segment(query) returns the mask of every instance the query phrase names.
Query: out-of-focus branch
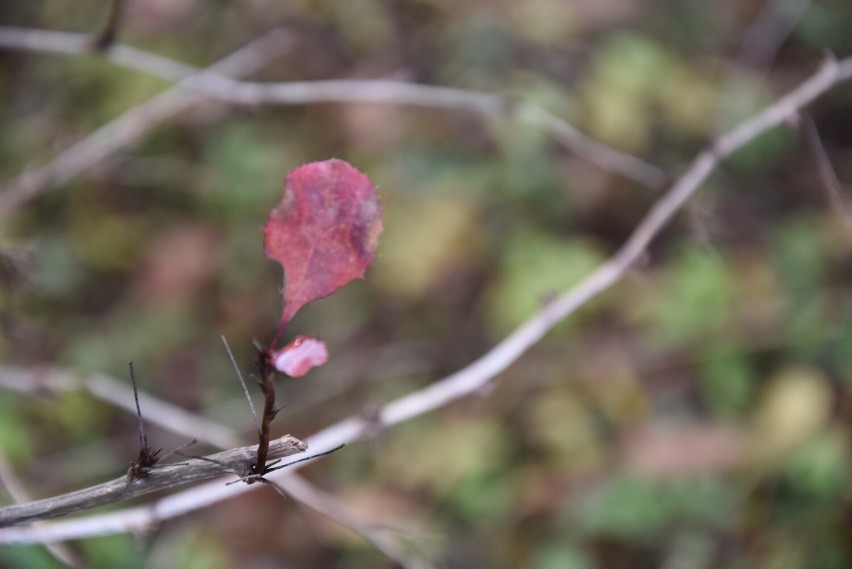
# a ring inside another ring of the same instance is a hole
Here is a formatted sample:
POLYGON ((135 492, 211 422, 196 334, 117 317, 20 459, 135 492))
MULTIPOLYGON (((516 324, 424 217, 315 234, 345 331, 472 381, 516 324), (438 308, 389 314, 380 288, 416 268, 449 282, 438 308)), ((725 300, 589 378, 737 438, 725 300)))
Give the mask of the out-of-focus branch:
POLYGON ((764 4, 763 9, 744 34, 737 59, 743 64, 757 70, 763 71, 770 67, 776 55, 810 4, 812 0, 771 0, 764 4))
POLYGON ((428 569, 432 566, 421 559, 414 557, 400 546, 397 539, 390 538, 375 527, 354 514, 334 496, 322 491, 305 481, 302 477, 291 475, 275 482, 290 495, 298 496, 299 502, 356 532, 389 558, 396 561, 405 569, 428 569))
POLYGON ((124 12, 124 0, 112 0, 107 20, 104 27, 101 32, 97 35, 92 44, 94 48, 102 52, 109 50, 116 41, 124 12))
MULTIPOLYGON (((0 365, 0 388, 21 393, 37 395, 69 391, 86 391, 94 397, 126 411, 131 414, 135 414, 133 391, 126 385, 107 375, 96 373, 88 374, 70 371, 65 369, 44 367, 31 369, 5 365, 0 365)), ((147 420, 182 436, 194 437, 201 441, 222 449, 234 448, 244 442, 235 432, 219 423, 188 412, 177 406, 140 392, 139 399, 141 407, 145 409, 145 416, 147 420)))
MULTIPOLYGON (((0 195, 0 219, 8 216, 20 207, 49 189, 72 179, 88 169, 100 164, 119 150, 133 145, 158 125, 182 112, 203 98, 188 87, 186 78, 177 84, 142 104, 136 106, 63 151, 47 164, 27 169, 14 181, 3 184, 4 190, 0 195)), ((290 35, 278 28, 255 40, 210 67, 209 71, 217 74, 241 76, 249 74, 261 67, 292 44, 290 35)), ((151 66, 164 64, 194 71, 195 70, 148 54, 151 66)), ((107 57, 118 57, 127 50, 115 45, 107 57)), ((88 36, 80 36, 74 42, 87 41, 88 36)), ((175 78, 187 76, 185 72, 175 73, 175 78)), ((0 38, 9 30, 3 29, 0 38)))
MULTIPOLYGON (((28 501, 31 499, 25 487, 17 477, 8 461, 3 453, 0 453, 0 482, 14 501, 19 503, 28 501)), ((44 545, 49 553, 61 563, 74 569, 85 569, 87 566, 79 556, 67 545, 63 543, 49 543, 44 545)))
MULTIPOLYGON (((643 254, 650 243, 722 161, 771 128, 781 125, 798 114, 799 110, 839 83, 852 78, 852 57, 839 62, 833 59, 826 61, 816 73, 798 87, 755 116, 743 122, 714 142, 695 158, 688 169, 654 205, 637 226, 623 246, 609 259, 576 285, 541 310, 480 358, 461 370, 424 388, 391 402, 379 411, 380 424, 389 426, 442 407, 460 398, 480 392, 500 373, 513 363, 557 324, 621 279, 643 254)), ((139 523, 152 524, 198 509, 251 490, 251 485, 226 485, 205 483, 171 495, 148 506, 79 520, 54 522, 42 528, 0 528, 0 543, 44 542, 125 532, 139 523)), ((355 416, 327 428, 307 439, 312 449, 321 452, 358 440, 371 425, 365 418, 355 416)), ((270 474, 270 480, 281 481, 299 465, 270 474)))
MULTIPOLYGON (((118 380, 102 374, 81 374, 58 368, 29 369, 0 365, 0 388, 31 395, 48 394, 57 391, 84 391, 131 414, 135 413, 132 391, 118 380)), ((394 540, 387 537, 359 518, 335 497, 316 488, 299 476, 292 475, 277 483, 280 488, 295 500, 353 530, 386 555, 406 569, 428 569, 428 564, 406 552, 394 540)), ((143 392, 139 392, 138 396, 147 421, 181 436, 191 437, 208 444, 225 449, 237 447, 238 434, 225 426, 197 415, 143 392)), ((20 503, 30 498, 15 498, 20 503)), ((0 462, 0 480, 2 476, 2 462, 0 462)))
MULTIPOLYGON (((255 445, 228 450, 201 458, 187 458, 184 462, 152 467, 143 476, 131 478, 124 476, 102 484, 70 493, 41 500, 7 506, 0 508, 0 528, 34 521, 52 518, 126 500, 161 490, 170 489, 208 478, 230 474, 241 478, 251 476, 257 450, 255 445)), ((271 461, 306 451, 306 443, 287 435, 270 442, 268 457, 271 461)))
MULTIPOLYGON (((181 81, 180 87, 194 90, 201 94, 234 104, 253 106, 264 105, 299 105, 323 103, 377 103, 445 109, 491 116, 509 116, 543 130, 564 146, 592 163, 649 187, 659 189, 665 184, 666 176, 662 170, 635 157, 616 150, 586 136, 563 119, 536 106, 520 102, 516 103, 496 94, 437 86, 423 85, 384 80, 337 80, 271 83, 248 82, 233 79, 217 65, 205 71, 125 45, 115 45, 104 56, 112 62, 172 81, 181 81)), ((91 52, 89 36, 52 31, 0 27, 0 48, 72 54, 91 52)), ((80 173, 75 170, 71 176, 40 181, 41 186, 60 183, 80 173)), ((0 198, 0 216, 8 205, 0 198)), ((18 191, 24 180, 20 179, 11 188, 18 191)))
POLYGON ((818 132, 816 125, 810 117, 805 117, 803 123, 806 141, 815 160, 820 180, 827 197, 831 210, 846 232, 852 240, 852 210, 843 194, 842 186, 832 165, 818 132))

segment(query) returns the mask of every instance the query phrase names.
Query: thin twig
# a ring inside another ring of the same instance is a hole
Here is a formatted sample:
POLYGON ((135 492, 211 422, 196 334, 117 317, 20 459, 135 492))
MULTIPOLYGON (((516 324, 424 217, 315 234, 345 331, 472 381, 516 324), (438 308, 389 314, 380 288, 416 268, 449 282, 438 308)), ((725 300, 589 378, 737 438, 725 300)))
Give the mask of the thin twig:
MULTIPOLYGON (((0 481, 14 501, 18 503, 26 502, 31 499, 27 490, 15 474, 5 455, 0 452, 0 481)), ((77 553, 64 543, 49 543, 44 544, 49 553, 60 562, 69 567, 76 569, 86 569, 87 566, 77 553)))
MULTIPOLYGON (((202 458, 191 458, 179 463, 156 466, 149 469, 144 477, 130 479, 126 476, 95 486, 67 494, 27 503, 12 505, 0 508, 0 528, 38 520, 48 519, 130 499, 160 490, 171 489, 193 482, 227 474, 245 477, 252 473, 257 450, 256 445, 228 450, 202 458)), ((271 442, 268 455, 270 459, 277 459, 306 451, 307 444, 288 435, 271 442)))
POLYGON ((138 422, 139 450, 137 458, 131 465, 128 471, 127 475, 129 479, 134 479, 146 477, 151 468, 159 462, 162 449, 153 450, 148 444, 147 436, 144 429, 144 423, 138 397, 138 390, 133 363, 129 362, 129 367, 136 410, 138 422))
MULTIPOLYGON (((188 88, 187 78, 145 102, 136 106, 69 147, 46 164, 28 169, 13 182, 5 184, 5 190, 0 195, 0 219, 9 215, 17 209, 48 190, 72 179, 89 169, 103 162, 117 151, 135 144, 159 124, 175 116, 200 100, 200 95, 188 88)), ((210 67, 208 71, 223 75, 247 75, 264 65, 273 57, 292 44, 290 35, 279 29, 274 30, 255 40, 210 67)), ((125 52, 118 46, 109 52, 111 58, 125 52)), ((165 60, 169 65, 183 67, 173 61, 165 60)), ((164 60, 148 54, 153 59, 164 60)))
MULTIPOLYGON (((205 71, 127 46, 116 45, 105 55, 110 61, 172 81, 181 80, 180 85, 229 103, 252 106, 263 105, 301 105, 323 103, 377 103, 434 108, 474 113, 489 116, 509 116, 542 129, 567 148, 600 167, 652 188, 661 189, 668 178, 662 170, 640 159, 609 147, 586 136, 563 119, 533 105, 525 103, 514 104, 504 97, 490 93, 446 87, 414 84, 383 80, 333 80, 277 83, 261 83, 234 80, 215 67, 205 71)), ((64 32, 0 27, 0 46, 15 49, 72 54, 84 53, 88 37, 64 32)), ((45 180, 42 185, 62 183, 66 179, 45 180)), ((20 179, 12 188, 24 182, 20 179)))
MULTIPOLYGON (((103 375, 98 375, 87 378, 55 368, 35 371, 9 366, 0 366, 0 387, 28 394, 36 394, 51 390, 87 390, 90 394, 133 414, 133 404, 127 404, 131 395, 121 382, 103 375)), ((365 540, 376 545, 378 549, 403 566, 426 569, 428 565, 414 558, 410 553, 406 554, 387 537, 376 535, 369 524, 359 519, 332 495, 321 491, 296 474, 277 482, 276 489, 282 489, 292 498, 362 535, 365 540), (345 516, 336 517, 335 512, 346 512, 345 516), (318 495, 322 500, 322 504, 317 501, 318 495), (376 542, 380 542, 384 545, 380 548, 376 542)), ((143 391, 138 396, 148 410, 147 419, 161 428, 179 435, 196 437, 206 443, 224 449, 236 446, 232 441, 238 440, 237 434, 226 427, 212 422, 183 409, 150 396, 143 391)), ((312 460, 318 457, 314 455, 306 458, 312 460)), ((39 528, 44 522, 40 522, 35 525, 39 528)), ((30 498, 23 498, 16 501, 25 501, 30 498)), ((210 460, 206 456, 201 460, 210 460)))
MULTIPOLYGON (((650 243, 722 161, 771 128, 782 125, 807 105, 839 83, 852 78, 852 57, 839 61, 827 60, 816 73, 792 91, 758 114, 738 125, 697 156, 687 170, 657 202, 640 222, 619 251, 580 282, 541 310, 480 358, 461 370, 424 388, 395 400, 381 409, 380 417, 383 425, 393 425, 442 407, 455 400, 478 392, 515 361, 557 324, 621 279, 644 252, 650 243)), ((74 539, 127 532, 140 525, 146 526, 200 509, 251 490, 252 486, 205 483, 173 494, 150 505, 105 515, 91 516, 82 520, 54 522, 43 528, 9 528, 0 530, 0 543, 27 543, 74 539)), ((368 425, 361 416, 353 416, 329 427, 307 439, 312 448, 321 452, 359 439, 368 425)), ((298 465, 269 475, 273 482, 283 481, 298 465)))
MULTIPOLYGON (((86 391, 96 398, 131 413, 135 413, 134 396, 131 390, 124 384, 115 378, 99 373, 87 374, 72 372, 64 369, 48 367, 30 369, 4 365, 0 365, 0 387, 21 393, 37 395, 57 391, 86 391)), ((150 396, 142 392, 138 394, 139 402, 147 409, 149 419, 161 427, 180 434, 192 436, 221 449, 233 448, 240 445, 242 439, 229 428, 223 426, 219 423, 191 413, 175 405, 150 396)))
POLYGON ((736 59, 743 64, 757 70, 763 71, 770 67, 782 45, 789 36, 811 3, 811 0, 771 0, 765 3, 760 13, 746 30, 736 59))
POLYGON ((257 414, 246 384, 225 336, 223 333, 220 337, 223 343, 231 363, 236 373, 252 414, 257 431, 259 436, 261 429, 257 414))
POLYGON ((133 362, 128 362, 135 404, 138 423, 138 431, 140 454, 144 448, 148 448, 147 437, 145 433, 141 410, 139 403, 138 392, 138 388, 135 377, 133 362))
POLYGON ((826 151, 814 122, 809 116, 805 116, 803 122, 807 144, 815 160, 820 180, 828 200, 831 210, 841 224, 848 236, 852 237, 852 210, 843 194, 842 187, 826 151))
POLYGON ((351 529, 363 537, 377 549, 391 559, 397 560, 404 569, 427 569, 432 566, 421 559, 412 557, 410 553, 404 552, 395 539, 391 539, 382 533, 380 528, 363 520, 354 514, 332 495, 322 491, 306 482, 301 477, 290 476, 277 482, 287 494, 298 493, 299 501, 319 513, 351 529))

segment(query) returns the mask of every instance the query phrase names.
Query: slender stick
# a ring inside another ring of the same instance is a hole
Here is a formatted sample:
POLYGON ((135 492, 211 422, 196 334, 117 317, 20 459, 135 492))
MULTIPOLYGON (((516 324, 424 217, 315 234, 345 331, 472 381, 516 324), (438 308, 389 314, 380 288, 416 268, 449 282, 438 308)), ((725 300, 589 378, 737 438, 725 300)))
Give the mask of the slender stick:
MULTIPOLYGON (((275 483, 276 490, 282 490, 295 500, 353 530, 405 568, 426 569, 432 567, 424 562, 366 521, 361 519, 333 495, 319 490, 299 476, 294 474, 275 483)), ((0 388, 30 394, 43 393, 47 390, 86 390, 95 397, 126 411, 133 413, 132 405, 127 405, 130 395, 121 381, 98 374, 88 378, 60 369, 28 370, 21 368, 0 365, 0 388)), ((148 410, 148 422, 179 435, 195 437, 211 445, 226 449, 236 446, 237 435, 224 425, 219 425, 183 409, 150 396, 143 391, 138 395, 148 410)), ((29 497, 22 496, 15 501, 29 501, 29 497)), ((322 455, 312 455, 304 460, 313 460, 322 455)), ((40 527, 47 522, 37 522, 34 527, 40 527)), ((0 467, 2 467, 2 454, 0 454, 0 467)))
MULTIPOLYGON (((67 494, 27 503, 12 505, 0 508, 0 528, 38 520, 48 519, 130 499, 163 489, 168 489, 213 477, 229 474, 244 477, 252 475, 258 446, 248 446, 229 450, 200 458, 192 458, 180 463, 151 467, 144 477, 129 479, 124 476, 102 484, 67 494)), ((271 442, 268 449, 268 459, 277 459, 303 452, 307 449, 307 444, 288 435, 271 442)))
MULTIPOLYGON (((190 79, 185 79, 147 101, 131 109, 64 150, 46 164, 27 169, 12 182, 4 185, 0 198, 0 218, 6 217, 22 206, 48 190, 72 179, 87 170, 103 163, 117 151, 135 144, 159 124, 174 117, 202 99, 199 94, 189 88, 190 79)), ((207 73, 230 75, 245 75, 266 64, 272 56, 279 53, 291 44, 289 35, 278 28, 264 35, 209 67, 207 73)), ((169 60, 148 54, 147 63, 161 67, 164 63, 173 68, 177 67, 175 79, 185 76, 183 72, 195 70, 169 60)), ((84 49, 89 36, 82 36, 77 39, 84 49)), ((109 52, 110 56, 125 51, 116 46, 109 52)), ((6 34, 7 30, 0 30, 0 44, 6 34)))
POLYGON ((231 350, 228 342, 223 333, 220 337, 225 347, 226 351, 239 380, 241 387, 246 398, 259 436, 260 435, 261 429, 258 417, 254 405, 243 377, 231 350))
POLYGON ((132 361, 128 363, 131 379, 138 423, 138 430, 139 442, 140 456, 149 448, 145 431, 138 395, 138 387, 136 382, 133 362, 132 361))
MULTIPOLYGON (((496 94, 442 86, 413 84, 379 79, 357 80, 329 80, 269 83, 241 81, 227 77, 217 69, 201 70, 155 54, 124 45, 116 45, 104 55, 109 61, 172 81, 182 80, 182 85, 197 91, 196 96, 204 95, 231 103, 253 107, 260 105, 300 105, 336 102, 343 103, 357 102, 401 105, 451 110, 490 116, 506 116, 542 129, 567 148, 594 164, 651 188, 662 189, 668 177, 663 170, 636 157, 607 146, 586 136, 565 120, 532 104, 517 102, 496 94)), ((8 27, 0 27, 0 47, 67 54, 81 54, 87 49, 88 36, 43 30, 8 27)), ((13 188, 19 187, 25 181, 20 178, 13 188)), ((45 185, 54 181, 48 179, 41 183, 45 185)))
POLYGON ((818 172, 832 212, 841 224, 848 236, 852 239, 852 211, 847 200, 843 195, 842 186, 832 165, 821 139, 815 123, 810 117, 805 116, 803 123, 806 140, 816 163, 818 172))
MULTIPOLYGON (((5 455, 0 452, 0 482, 5 488, 8 494, 13 498, 16 503, 25 502, 31 499, 28 492, 22 483, 15 474, 5 455)), ((49 543, 44 545, 48 552, 61 563, 74 569, 86 569, 88 566, 78 554, 65 543, 49 543)), ((38 521, 35 526, 42 525, 38 521)))

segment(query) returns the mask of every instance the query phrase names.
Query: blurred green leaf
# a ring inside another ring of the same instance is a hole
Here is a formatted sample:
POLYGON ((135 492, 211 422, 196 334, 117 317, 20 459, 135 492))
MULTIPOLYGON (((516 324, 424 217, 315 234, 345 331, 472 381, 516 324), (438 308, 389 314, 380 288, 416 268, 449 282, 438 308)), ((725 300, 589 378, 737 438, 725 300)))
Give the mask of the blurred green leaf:
POLYGON ((753 363, 748 353, 737 348, 711 348, 703 353, 705 358, 701 363, 701 387, 704 395, 715 412, 723 416, 743 416, 748 409, 755 391, 757 376, 753 363))
POLYGON ((645 322, 650 333, 646 336, 649 346, 664 349, 696 343, 704 343, 703 348, 709 351, 723 337, 731 316, 730 296, 731 288, 725 264, 716 256, 692 249, 687 249, 669 262, 661 271, 658 285, 653 292, 653 297, 636 307, 641 321, 645 322))
MULTIPOLYGON (((588 274, 604 259, 595 243, 581 239, 562 240, 530 228, 522 228, 509 237, 503 260, 503 269, 490 285, 487 300, 487 315, 493 334, 502 336, 536 313, 548 296, 562 292, 588 274)), ((562 330, 578 324, 575 317, 557 326, 562 330)))
POLYGON ((852 36, 850 36, 848 23, 852 20, 852 6, 843 0, 825 0, 827 1, 809 3, 795 31, 796 36, 815 50, 833 52, 839 54, 848 54, 852 49, 852 36))
POLYGON ((0 398, 0 451, 12 462, 29 462, 33 457, 35 447, 33 437, 39 436, 36 430, 32 430, 32 426, 24 413, 26 408, 13 398, 5 396, 0 398))
POLYGON ((94 559, 94 569, 121 567, 125 569, 142 569, 145 565, 145 555, 131 555, 130 552, 135 550, 134 535, 115 535, 114 536, 94 538, 80 541, 80 548, 85 559, 94 559))
POLYGON ((648 146, 651 135, 654 94, 670 69, 672 58, 665 48, 646 36, 630 33, 624 33, 611 36, 596 55, 593 68, 581 86, 581 112, 579 116, 585 129, 592 135, 626 150, 640 152, 648 146))
POLYGON ((726 521, 734 504, 730 490, 719 481, 710 478, 671 483, 660 483, 628 476, 620 476, 604 485, 601 489, 583 499, 582 503, 574 512, 572 516, 581 529, 588 533, 608 535, 635 542, 648 541, 674 524, 716 524, 726 521))
POLYGON ((247 122, 230 124, 216 135, 209 137, 205 150, 205 159, 217 177, 201 198, 200 203, 204 210, 221 219, 234 221, 238 220, 255 219, 261 224, 271 207, 282 194, 285 173, 284 157, 279 154, 279 147, 264 137, 257 126, 247 122))
POLYGON ((548 546, 539 550, 530 566, 535 569, 592 569, 596 566, 590 557, 577 548, 568 544, 562 543, 548 546))
POLYGON ((796 452, 785 469, 785 475, 791 485, 799 492, 824 503, 836 503, 850 486, 849 481, 852 476, 852 456, 848 434, 839 430, 834 430, 816 439, 796 452))
POLYGON ((34 545, 32 546, 4 546, 0 551, 0 566, 17 569, 60 569, 66 566, 56 560, 42 545, 34 545))

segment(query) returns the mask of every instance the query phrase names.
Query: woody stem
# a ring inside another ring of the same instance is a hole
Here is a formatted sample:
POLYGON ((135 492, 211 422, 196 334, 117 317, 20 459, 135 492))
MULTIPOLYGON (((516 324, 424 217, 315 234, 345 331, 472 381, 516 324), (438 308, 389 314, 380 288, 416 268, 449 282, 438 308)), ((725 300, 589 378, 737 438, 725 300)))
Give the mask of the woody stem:
POLYGON ((259 364, 261 380, 260 387, 265 399, 262 419, 260 427, 259 440, 257 452, 257 461, 255 467, 255 473, 261 475, 265 473, 268 453, 271 429, 271 423, 276 413, 275 406, 276 397, 273 373, 274 375, 273 367, 270 365, 268 352, 259 353, 259 364))

